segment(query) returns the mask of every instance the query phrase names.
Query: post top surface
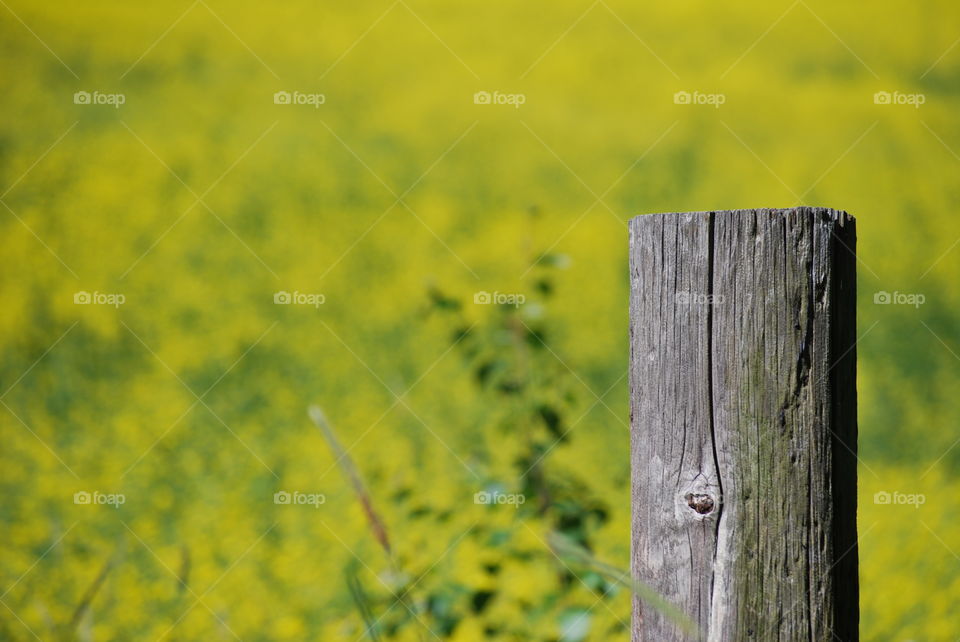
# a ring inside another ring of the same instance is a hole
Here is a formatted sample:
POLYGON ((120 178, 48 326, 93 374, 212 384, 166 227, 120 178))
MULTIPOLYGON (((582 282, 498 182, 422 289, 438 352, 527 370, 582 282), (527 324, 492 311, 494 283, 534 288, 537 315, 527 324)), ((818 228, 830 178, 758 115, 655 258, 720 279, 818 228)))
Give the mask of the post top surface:
POLYGON ((713 215, 732 216, 750 214, 754 215, 759 214, 773 216, 820 216, 824 219, 838 222, 842 225, 848 221, 855 222, 855 218, 845 211, 826 207, 801 206, 788 208, 756 208, 725 210, 716 210, 681 212, 648 213, 632 217, 630 222, 638 222, 649 217, 659 217, 682 216, 692 217, 713 215))

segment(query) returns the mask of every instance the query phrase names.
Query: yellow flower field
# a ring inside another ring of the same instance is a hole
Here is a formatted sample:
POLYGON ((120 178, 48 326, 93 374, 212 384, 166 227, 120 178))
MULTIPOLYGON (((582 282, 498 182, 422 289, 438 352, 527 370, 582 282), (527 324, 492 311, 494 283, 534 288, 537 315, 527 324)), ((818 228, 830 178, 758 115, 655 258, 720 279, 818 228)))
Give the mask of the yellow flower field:
POLYGON ((3 91, 0 97, 0 432, 0 526, 0 640, 628 640, 631 597, 626 587, 554 554, 549 538, 558 531, 610 566, 628 568, 630 533, 626 220, 640 213, 811 204, 845 209, 858 219, 861 631, 864 640, 957 640, 960 636, 959 434, 960 342, 960 186, 960 6, 944 1, 863 5, 815 0, 727 5, 685 1, 645 6, 616 0, 535 5, 501 0, 460 4, 413 0, 273 4, 203 0, 137 4, 2 1, 0 9, 3 91), (347 456, 338 456, 307 413, 320 407, 347 456))

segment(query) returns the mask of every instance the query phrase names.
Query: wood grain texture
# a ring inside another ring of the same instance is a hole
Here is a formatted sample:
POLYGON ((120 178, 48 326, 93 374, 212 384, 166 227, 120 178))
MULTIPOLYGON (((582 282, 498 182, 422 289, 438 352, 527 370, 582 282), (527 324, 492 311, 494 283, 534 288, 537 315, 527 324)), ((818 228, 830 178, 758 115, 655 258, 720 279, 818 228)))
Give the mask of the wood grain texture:
MULTIPOLYGON (((651 585, 695 620, 704 640, 858 640, 858 563, 856 545, 855 220, 843 212, 819 208, 646 215, 633 219, 630 226, 631 292, 631 353, 632 571, 638 579, 651 585)), ((654 642, 691 639, 674 622, 637 600, 634 606, 633 639, 654 642)))

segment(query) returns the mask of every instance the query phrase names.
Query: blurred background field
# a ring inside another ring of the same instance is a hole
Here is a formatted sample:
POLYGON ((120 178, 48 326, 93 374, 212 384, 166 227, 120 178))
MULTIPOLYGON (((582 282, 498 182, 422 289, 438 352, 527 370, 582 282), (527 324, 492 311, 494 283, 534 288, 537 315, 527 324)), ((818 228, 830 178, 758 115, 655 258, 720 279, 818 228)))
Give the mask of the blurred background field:
POLYGON ((618 0, 534 4, 496 0, 455 5, 425 0, 340 3, 166 2, 145 4, 2 1, 0 17, 3 90, 0 94, 0 436, 1 639, 345 640, 376 639, 627 640, 631 597, 611 579, 556 558, 547 535, 559 531, 614 567, 629 565, 626 219, 639 213, 808 204, 843 208, 857 217, 859 237, 860 534, 862 633, 866 640, 954 640, 960 637, 959 405, 960 373, 960 220, 960 127, 960 8, 954 3, 751 2, 734 7, 688 0, 644 7, 618 0), (390 539, 388 558, 328 445, 307 417, 309 404, 320 405, 363 476, 390 539), (74 504, 76 492, 123 494, 123 506, 74 504), (279 491, 324 495, 320 506, 275 504, 279 491), (322 305, 275 305, 276 292, 324 295, 322 305), (877 492, 925 495, 920 506, 874 503, 877 492), (74 303, 77 292, 124 295, 120 306, 74 303), (526 496, 522 506, 475 504, 482 492, 526 496), (123 94, 123 105, 76 103, 74 93, 123 94), (920 305, 874 303, 882 291, 924 295, 920 305), (923 95, 922 105, 875 103, 876 92, 923 95), (324 96, 321 105, 274 103, 282 91, 324 96), (675 103, 676 92, 725 97, 721 106, 675 103), (480 292, 524 296, 520 306, 475 303, 480 292), (523 95, 523 105, 475 103, 473 94, 523 95))

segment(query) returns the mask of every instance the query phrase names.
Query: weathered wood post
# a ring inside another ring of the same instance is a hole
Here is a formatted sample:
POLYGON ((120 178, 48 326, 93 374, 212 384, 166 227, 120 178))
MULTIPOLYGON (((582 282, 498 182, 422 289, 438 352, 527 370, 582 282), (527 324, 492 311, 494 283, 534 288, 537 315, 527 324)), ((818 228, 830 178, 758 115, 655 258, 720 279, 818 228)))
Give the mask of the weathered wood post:
MULTIPOLYGON (((685 612, 696 623, 703 641, 775 640, 858 640, 858 557, 856 539, 855 220, 843 211, 803 207, 638 216, 630 222, 631 346, 632 572, 685 612)), ((667 616, 636 599, 634 604, 633 641, 653 642, 694 639, 667 616)))

